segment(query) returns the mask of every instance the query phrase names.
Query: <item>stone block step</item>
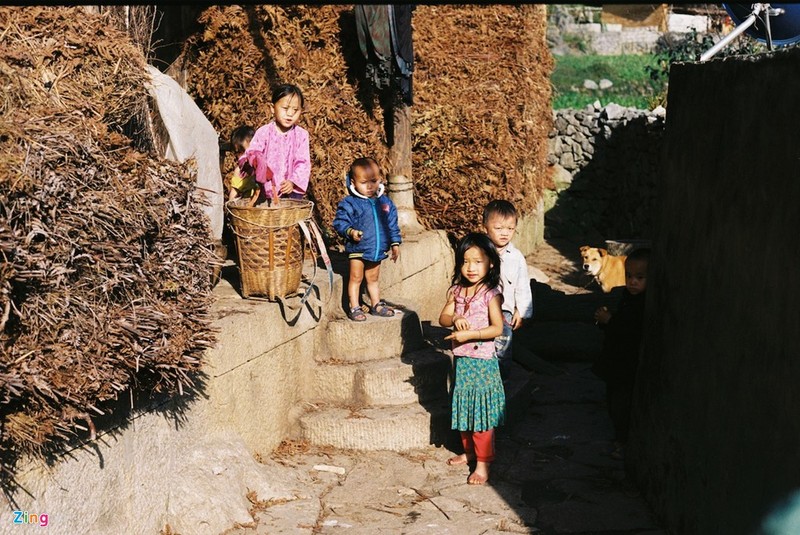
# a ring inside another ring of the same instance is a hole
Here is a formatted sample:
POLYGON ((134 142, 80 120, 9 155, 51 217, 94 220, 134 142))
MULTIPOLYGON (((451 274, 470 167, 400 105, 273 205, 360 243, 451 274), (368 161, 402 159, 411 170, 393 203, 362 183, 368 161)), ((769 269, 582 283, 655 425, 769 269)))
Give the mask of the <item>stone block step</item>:
POLYGON ((405 451, 442 443, 450 438, 450 402, 447 397, 425 404, 425 408, 419 404, 362 409, 328 408, 308 413, 299 419, 304 439, 313 445, 365 451, 378 450, 405 451))
MULTIPOLYGON (((457 433, 450 429, 450 396, 444 396, 417 403, 389 406, 362 408, 327 407, 307 413, 299 419, 304 440, 314 445, 359 450, 381 450, 404 451, 434 444, 444 444, 457 445, 457 433)), ((515 362, 506 385, 506 422, 503 428, 508 429, 525 415, 530 405, 532 385, 531 374, 515 362)))
POLYGON ((327 344, 317 352, 316 359, 320 362, 332 361, 353 363, 384 359, 413 351, 423 347, 422 329, 418 315, 411 309, 396 309, 394 317, 386 318, 369 315, 367 321, 357 322, 346 319, 338 319, 329 322, 327 328, 327 344))
POLYGON ((339 364, 323 363, 318 365, 315 371, 315 396, 312 401, 318 403, 327 403, 343 405, 354 404, 361 406, 402 405, 447 396, 451 362, 449 355, 432 348, 427 348, 402 355, 380 360, 351 364, 339 364))

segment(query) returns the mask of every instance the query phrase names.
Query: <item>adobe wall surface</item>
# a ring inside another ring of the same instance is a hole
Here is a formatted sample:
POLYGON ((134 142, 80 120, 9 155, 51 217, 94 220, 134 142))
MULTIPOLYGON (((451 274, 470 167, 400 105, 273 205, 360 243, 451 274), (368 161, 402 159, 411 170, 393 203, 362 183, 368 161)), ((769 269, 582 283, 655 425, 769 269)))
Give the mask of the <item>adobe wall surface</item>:
POLYGON ((673 66, 669 83, 669 103, 653 252, 648 278, 647 319, 628 461, 648 499, 675 534, 751 533, 766 510, 800 486, 800 330, 800 284, 794 272, 798 257, 794 239, 800 226, 800 164, 797 126, 800 122, 800 49, 745 59, 729 59, 673 66))
POLYGON ((518 221, 513 243, 520 251, 525 256, 532 254, 544 240, 545 228, 544 220, 545 216, 545 201, 543 195, 536 204, 535 208, 532 212, 520 215, 518 221))
MULTIPOLYGON (((324 270, 317 280, 322 300, 313 305, 318 321, 306 309, 293 327, 287 324, 278 304, 244 299, 224 280, 214 290, 218 299, 213 308, 219 333, 219 344, 207 354, 205 391, 196 399, 181 408, 171 401, 153 410, 139 412, 84 446, 57 460, 51 467, 37 462, 22 463, 17 473, 20 489, 0 516, 8 521, 15 510, 48 515, 49 528, 56 533, 159 533, 166 525, 179 534, 219 533, 239 522, 250 522, 248 491, 255 491, 261 500, 299 496, 304 491, 255 461, 254 454, 267 456, 283 439, 297 434, 296 424, 314 385, 314 355, 324 350, 328 319, 344 316, 341 307, 342 277, 335 274, 333 291, 329 290, 324 270)), ((443 231, 430 231, 406 238, 399 263, 384 262, 382 290, 386 299, 415 304, 421 321, 436 320, 453 270, 453 252, 443 231)), ((10 522, 0 522, 0 533, 23 533, 39 527, 14 525, 10 522)))

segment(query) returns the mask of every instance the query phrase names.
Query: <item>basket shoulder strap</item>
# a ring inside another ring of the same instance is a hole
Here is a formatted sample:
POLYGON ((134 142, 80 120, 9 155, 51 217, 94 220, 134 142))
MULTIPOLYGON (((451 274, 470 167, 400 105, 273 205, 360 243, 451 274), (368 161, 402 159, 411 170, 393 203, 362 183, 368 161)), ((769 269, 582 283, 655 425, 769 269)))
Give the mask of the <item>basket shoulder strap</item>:
POLYGON ((313 219, 308 219, 308 220, 298 222, 307 240, 311 243, 311 238, 310 234, 313 234, 317 245, 319 256, 321 256, 325 265, 329 280, 329 288, 332 292, 333 280, 333 273, 332 264, 322 237, 321 231, 313 219))
POLYGON ((290 324, 297 320, 302 312, 304 306, 311 293, 316 277, 317 269, 316 256, 314 253, 314 245, 316 244, 319 250, 319 254, 323 259, 328 273, 329 283, 329 291, 332 292, 333 280, 333 272, 331 262, 323 241, 321 231, 312 219, 298 221, 298 225, 304 234, 305 240, 314 258, 312 278, 302 296, 295 315, 289 321, 290 324), (314 238, 312 240, 312 233, 314 238))

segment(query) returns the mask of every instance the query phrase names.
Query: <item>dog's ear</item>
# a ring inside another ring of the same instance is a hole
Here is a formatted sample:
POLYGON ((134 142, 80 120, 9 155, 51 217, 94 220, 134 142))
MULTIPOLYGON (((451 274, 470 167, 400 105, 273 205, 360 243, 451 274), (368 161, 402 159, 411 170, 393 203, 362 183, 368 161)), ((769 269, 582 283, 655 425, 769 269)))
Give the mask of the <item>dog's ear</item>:
POLYGON ((588 245, 583 245, 585 246, 581 246, 579 250, 580 250, 581 254, 582 253, 590 248, 588 245))
POLYGON ((602 248, 598 248, 598 250, 602 258, 608 254, 608 251, 607 250, 602 248))

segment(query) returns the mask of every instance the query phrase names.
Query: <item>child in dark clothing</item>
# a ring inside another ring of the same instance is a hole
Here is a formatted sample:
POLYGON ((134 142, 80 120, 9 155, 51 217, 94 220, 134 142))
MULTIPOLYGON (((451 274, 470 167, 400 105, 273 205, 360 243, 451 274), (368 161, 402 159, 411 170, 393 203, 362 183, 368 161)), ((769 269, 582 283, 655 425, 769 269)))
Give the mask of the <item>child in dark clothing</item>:
POLYGON ((615 450, 611 453, 612 457, 621 459, 624 445, 628 439, 633 393, 639 357, 639 350, 642 337, 647 271, 650 249, 638 249, 627 256, 625 263, 626 286, 617 311, 612 315, 606 307, 601 307, 595 312, 594 317, 598 325, 606 331, 601 355, 591 370, 606 382, 607 408, 615 430, 615 450))

